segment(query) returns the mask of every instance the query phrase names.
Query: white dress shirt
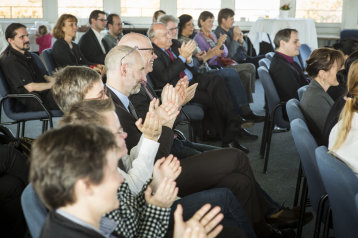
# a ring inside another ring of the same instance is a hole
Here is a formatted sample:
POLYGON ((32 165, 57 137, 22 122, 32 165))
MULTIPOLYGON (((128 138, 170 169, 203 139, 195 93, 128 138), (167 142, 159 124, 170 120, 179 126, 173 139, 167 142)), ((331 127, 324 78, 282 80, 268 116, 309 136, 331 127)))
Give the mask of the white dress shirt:
POLYGON ((95 35, 99 43, 104 54, 106 53, 104 46, 102 42, 102 37, 100 33, 101 32, 96 31, 95 29, 91 28, 95 35))
MULTIPOLYGON (((347 166, 351 168, 358 178, 358 113, 354 113, 353 115, 350 132, 349 131, 345 140, 343 143, 337 150, 333 151, 333 154, 338 158, 344 162, 347 166)), ((342 120, 341 120, 333 127, 329 136, 329 143, 328 147, 330 151, 331 150, 335 143, 337 138, 338 133, 341 129, 342 120)))

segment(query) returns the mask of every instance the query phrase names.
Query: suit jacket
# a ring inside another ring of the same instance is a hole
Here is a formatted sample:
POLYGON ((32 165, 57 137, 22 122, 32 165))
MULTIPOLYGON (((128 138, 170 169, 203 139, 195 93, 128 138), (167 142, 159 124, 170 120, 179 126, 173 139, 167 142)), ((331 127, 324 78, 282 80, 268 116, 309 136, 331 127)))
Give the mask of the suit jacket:
MULTIPOLYGON (((137 145, 141 137, 141 133, 138 129, 135 124, 136 120, 127 110, 123 104, 120 100, 115 94, 115 93, 108 88, 108 93, 112 98, 115 105, 116 113, 124 130, 128 135, 126 139, 126 144, 129 152, 134 146, 137 145)), ((162 133, 158 141, 160 144, 156 157, 156 159, 163 157, 167 157, 170 153, 173 141, 174 135, 172 129, 164 126, 162 128, 162 133)))
POLYGON ((299 65, 295 62, 294 63, 299 72, 297 72, 291 64, 276 52, 271 62, 270 70, 270 74, 274 83, 279 96, 282 101, 287 101, 293 98, 298 98, 297 90, 301 87, 307 84, 306 78, 301 70, 299 65))
POLYGON ((87 60, 96 64, 104 64, 104 59, 105 61, 106 54, 104 54, 95 34, 92 29, 91 27, 81 38, 79 42, 79 44, 81 51, 87 60))
MULTIPOLYGON (((169 56, 160 48, 153 43, 154 52, 159 57, 154 60, 153 67, 153 71, 149 75, 152 80, 155 89, 162 89, 167 83, 172 84, 174 87, 180 78, 179 76, 182 71, 187 68, 187 69, 191 70, 194 75, 193 69, 182 62, 182 60, 178 57, 172 62, 169 56)), ((176 56, 179 56, 178 48, 180 47, 180 43, 174 39, 171 48, 173 52, 176 56)))

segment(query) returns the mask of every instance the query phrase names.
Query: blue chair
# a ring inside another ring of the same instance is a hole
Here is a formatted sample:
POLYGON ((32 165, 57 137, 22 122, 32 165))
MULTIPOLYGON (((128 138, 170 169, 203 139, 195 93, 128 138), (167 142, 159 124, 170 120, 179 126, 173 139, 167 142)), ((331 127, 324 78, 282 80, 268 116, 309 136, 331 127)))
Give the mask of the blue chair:
POLYGON ((50 74, 48 75, 53 75, 53 73, 55 70, 55 65, 54 60, 52 54, 52 49, 46 49, 42 51, 42 55, 46 65, 48 73, 50 74))
POLYGON ((275 53, 276 52, 269 52, 265 54, 265 57, 271 61, 275 53))
POLYGON ((37 65, 44 74, 48 75, 48 72, 41 59, 39 55, 35 53, 31 53, 32 57, 34 58, 37 65))
POLYGON ((340 38, 341 40, 350 38, 354 38, 354 39, 358 40, 358 30, 356 29, 345 29, 341 31, 340 34, 340 38))
POLYGON ((327 149, 324 145, 316 149, 316 157, 318 166, 323 182, 325 188, 328 193, 329 200, 333 218, 333 225, 334 233, 336 238, 350 238, 357 237, 358 231, 358 213, 356 209, 355 197, 358 192, 358 179, 351 169, 346 164, 327 153, 327 149))
POLYGON ((309 85, 305 85, 301 87, 297 90, 297 92, 299 100, 301 100, 304 92, 307 90, 308 86, 309 85))
POLYGON ((303 217, 305 211, 307 196, 308 195, 313 208, 316 214, 316 220, 314 232, 314 237, 318 237, 319 235, 322 218, 327 216, 328 204, 326 203, 327 199, 327 194, 322 181, 318 168, 315 157, 315 150, 318 146, 315 140, 311 134, 305 122, 298 118, 291 121, 291 132, 298 152, 300 157, 300 160, 304 177, 301 199, 300 204, 301 209, 299 222, 297 230, 297 238, 301 237, 302 233, 303 217))
POLYGON ((49 123, 51 128, 53 128, 53 122, 52 117, 57 117, 62 116, 62 112, 58 110, 47 110, 42 101, 37 95, 29 93, 27 94, 10 94, 9 88, 6 80, 0 69, 0 125, 4 125, 17 124, 17 129, 16 136, 19 137, 19 136, 23 137, 25 132, 25 127, 26 121, 35 120, 41 120, 43 124, 42 127, 42 132, 46 131, 49 123), (26 110, 24 106, 16 100, 20 98, 29 98, 29 100, 36 100, 42 107, 44 111, 33 112, 26 110), (2 108, 6 115, 9 119, 14 120, 11 122, 2 122, 2 108))
POLYGON ((30 233, 33 238, 35 238, 39 237, 42 227, 45 222, 48 211, 34 190, 31 184, 28 184, 24 191, 23 192, 21 198, 21 202, 22 208, 30 233))
POLYGON ((270 60, 266 58, 261 58, 263 59, 260 59, 258 63, 260 65, 258 66, 263 66, 267 68, 269 71, 271 62, 270 60))
POLYGON ((299 55, 294 57, 294 61, 298 63, 302 70, 305 70, 306 66, 307 66, 306 61, 309 57, 312 51, 310 47, 306 44, 302 44, 299 49, 299 55))
POLYGON ((285 107, 285 102, 281 102, 277 92, 267 68, 261 65, 258 69, 258 74, 263 86, 265 94, 265 104, 266 102, 265 109, 266 113, 265 114, 265 119, 264 126, 261 143, 260 154, 264 156, 264 168, 263 172, 266 173, 268 164, 270 150, 271 138, 274 131, 275 124, 276 125, 282 128, 289 128, 290 126, 288 121, 283 118, 282 107, 285 107))

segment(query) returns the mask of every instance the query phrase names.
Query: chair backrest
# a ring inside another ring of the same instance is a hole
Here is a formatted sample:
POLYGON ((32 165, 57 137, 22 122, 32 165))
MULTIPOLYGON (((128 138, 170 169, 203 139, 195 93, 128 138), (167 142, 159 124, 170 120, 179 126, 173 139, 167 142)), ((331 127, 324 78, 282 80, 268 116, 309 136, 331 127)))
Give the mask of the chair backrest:
POLYGON ((32 237, 35 238, 39 237, 42 227, 45 222, 46 217, 48 213, 48 211, 34 190, 31 184, 30 185, 29 183, 23 192, 21 198, 21 203, 26 222, 30 231, 32 237))
POLYGON ((328 193, 328 196, 333 217, 333 225, 335 236, 337 238, 350 238, 357 237, 358 231, 358 214, 355 203, 355 197, 358 192, 358 179, 350 168, 346 164, 327 153, 327 149, 324 145, 316 149, 316 157, 318 166, 325 188, 328 193))
MULTIPOLYGON (((267 68, 261 65, 258 69, 259 78, 260 78, 264 89, 266 102, 270 116, 273 116, 273 113, 276 106, 280 103, 280 99, 277 92, 267 68)), ((285 128, 289 128, 289 122, 284 119, 283 118, 282 107, 279 107, 276 111, 275 120, 275 124, 280 127, 285 128)))
POLYGON ((307 65, 306 62, 306 61, 309 57, 312 51, 310 47, 306 44, 302 44, 299 49, 300 54, 302 62, 303 69, 305 69, 307 65))
POLYGON ((271 61, 270 60, 266 58, 261 58, 263 59, 260 59, 258 63, 260 65, 258 66, 263 66, 267 68, 268 70, 270 67, 271 61))
POLYGON ((291 99, 286 103, 286 109, 289 119, 290 123, 291 122, 295 119, 299 118, 305 122, 305 118, 299 106, 300 102, 295 98, 291 99))
POLYGON ((269 52, 265 54, 265 57, 271 61, 275 53, 276 52, 269 52))
POLYGON ((44 51, 43 49, 42 55, 44 59, 49 75, 53 75, 53 73, 55 69, 55 65, 54 60, 52 54, 52 49, 45 49, 44 51))
MULTIPOLYGON (((16 99, 5 99, 3 103, 3 109, 5 113, 8 117, 12 118, 12 113, 16 111, 19 111, 24 108, 23 107, 20 103, 17 103, 16 99)), ((10 92, 8 84, 0 68, 0 99, 1 99, 7 95, 11 93, 10 92)))
POLYGON ((41 59, 40 56, 35 53, 31 53, 32 57, 34 58, 37 65, 43 73, 47 74, 48 76, 48 72, 41 59))
POLYGON ((309 85, 305 85, 301 87, 297 90, 297 92, 299 100, 301 100, 304 92, 307 90, 308 86, 309 85))
POLYGON ((291 122, 291 132, 298 152, 300 156, 300 159, 303 171, 307 180, 308 190, 308 194, 312 205, 314 210, 317 211, 318 207, 318 203, 321 197, 326 194, 320 174, 318 168, 315 157, 315 149, 317 148, 317 144, 315 140, 311 134, 305 122, 298 117, 291 122))
POLYGON ((345 29, 341 31, 340 34, 340 39, 354 38, 358 40, 358 30, 356 29, 345 29))

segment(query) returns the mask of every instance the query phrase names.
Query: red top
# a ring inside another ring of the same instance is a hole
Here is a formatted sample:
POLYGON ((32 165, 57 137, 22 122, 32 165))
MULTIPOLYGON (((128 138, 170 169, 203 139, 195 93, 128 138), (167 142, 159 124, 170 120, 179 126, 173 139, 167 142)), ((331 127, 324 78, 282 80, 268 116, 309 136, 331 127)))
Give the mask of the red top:
POLYGON ((39 46, 39 54, 41 54, 43 50, 48 49, 46 48, 51 48, 52 39, 52 35, 49 33, 45 35, 40 37, 36 38, 36 42, 39 46))

